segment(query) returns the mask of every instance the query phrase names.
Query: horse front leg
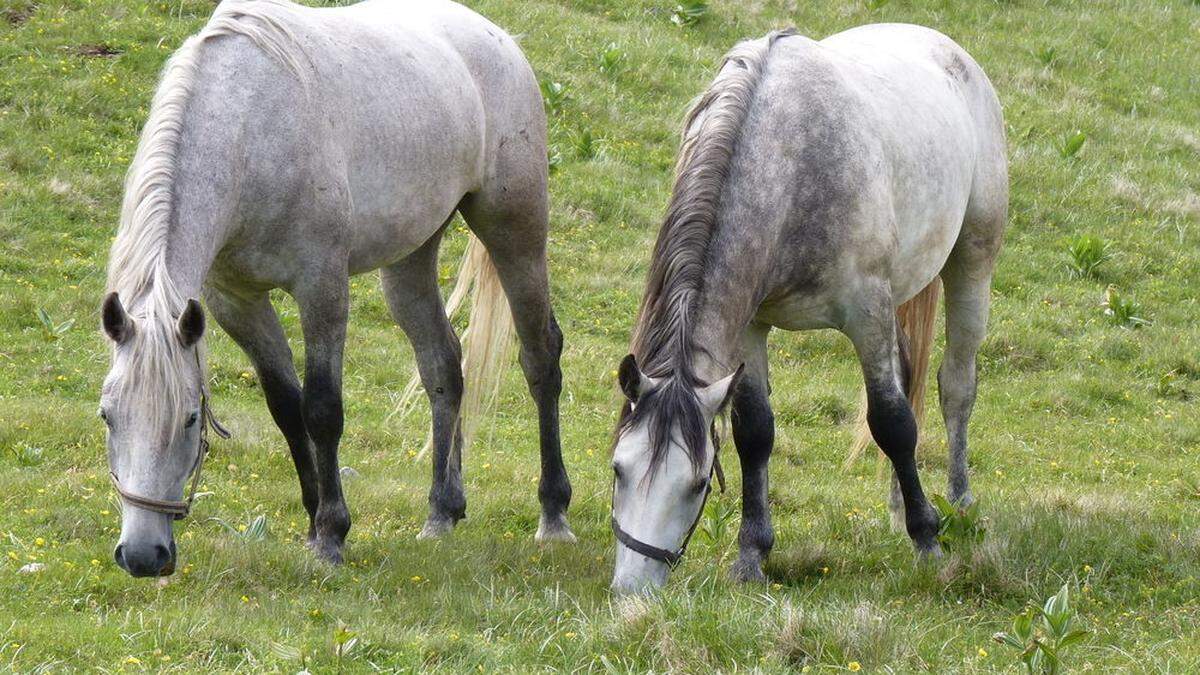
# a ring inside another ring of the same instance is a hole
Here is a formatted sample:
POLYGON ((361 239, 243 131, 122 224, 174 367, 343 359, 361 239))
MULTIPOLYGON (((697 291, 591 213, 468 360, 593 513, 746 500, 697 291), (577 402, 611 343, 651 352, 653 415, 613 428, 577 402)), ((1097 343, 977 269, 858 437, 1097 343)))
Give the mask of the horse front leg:
POLYGON ((766 580, 763 565, 774 543, 774 535, 768 503, 768 464, 774 441, 774 416, 769 400, 769 384, 767 368, 767 337, 770 327, 754 324, 746 331, 743 353, 745 372, 733 396, 731 407, 731 420, 734 439, 741 465, 743 481, 742 518, 738 537, 739 555, 730 572, 734 580, 744 582, 761 582, 766 580))
POLYGON ((302 416, 307 433, 313 444, 318 503, 314 519, 315 538, 311 542, 312 549, 320 558, 336 564, 342 562, 342 548, 351 523, 348 509, 343 496, 337 452, 344 424, 342 393, 342 367, 349 303, 348 276, 341 270, 334 273, 321 275, 312 283, 293 293, 299 305, 305 346, 305 370, 302 400, 302 416))
POLYGON ((205 296, 209 308, 220 325, 249 357, 257 373, 270 413, 287 442, 299 479, 303 504, 309 516, 308 542, 311 546, 316 539, 315 518, 319 502, 315 463, 302 412, 302 391, 292 359, 292 353, 285 334, 267 293, 257 292, 246 296, 209 289, 205 296))

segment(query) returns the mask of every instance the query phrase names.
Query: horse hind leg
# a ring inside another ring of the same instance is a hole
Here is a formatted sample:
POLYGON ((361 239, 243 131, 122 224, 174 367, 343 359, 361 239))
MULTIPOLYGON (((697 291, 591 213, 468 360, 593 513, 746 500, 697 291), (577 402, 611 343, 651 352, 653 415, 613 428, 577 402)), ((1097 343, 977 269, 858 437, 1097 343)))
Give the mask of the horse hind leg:
POLYGON ((854 345, 862 366, 867 394, 867 421, 873 438, 891 462, 900 488, 904 509, 906 530, 919 554, 937 556, 940 552, 938 541, 939 518, 925 496, 919 478, 915 457, 917 438, 917 424, 912 408, 904 392, 895 319, 889 290, 885 281, 875 293, 868 293, 861 301, 865 304, 852 313, 844 329, 854 345))
POLYGON ((381 270, 381 286, 392 317, 405 333, 413 347, 421 380, 431 405, 433 462, 431 486, 428 499, 430 511, 419 538, 435 538, 450 532, 458 521, 466 516, 466 500, 462 482, 462 438, 459 414, 463 393, 460 343, 446 315, 437 282, 437 254, 441 239, 440 231, 415 252, 403 260, 381 270))
POLYGON ((498 161, 493 182, 465 199, 460 209, 468 225, 487 249, 509 303, 521 345, 520 362, 530 392, 538 410, 541 475, 538 490, 542 511, 535 539, 539 541, 576 541, 565 518, 572 491, 562 458, 559 422, 559 398, 562 386, 560 363, 563 338, 550 303, 546 253, 548 222, 544 146, 533 142, 519 143, 506 144, 498 161))
POLYGON ((938 373, 940 403, 947 431, 949 460, 948 497, 951 502, 966 506, 973 500, 969 486, 967 459, 967 429, 977 392, 976 354, 986 334, 992 273, 999 246, 999 233, 1003 229, 1004 217, 1002 208, 998 213, 969 215, 962 235, 941 273, 945 288, 946 332, 946 346, 944 359, 938 373))

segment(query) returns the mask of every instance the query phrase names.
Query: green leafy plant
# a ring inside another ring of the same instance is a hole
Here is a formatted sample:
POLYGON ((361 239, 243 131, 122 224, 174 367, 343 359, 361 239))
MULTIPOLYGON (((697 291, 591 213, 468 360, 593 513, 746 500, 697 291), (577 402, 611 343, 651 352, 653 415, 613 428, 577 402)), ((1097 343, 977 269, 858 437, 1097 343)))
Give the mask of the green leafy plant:
POLYGON ((554 173, 560 166, 563 162, 563 157, 560 148, 555 144, 549 144, 547 154, 548 168, 550 173, 554 173))
POLYGON ((598 65, 601 72, 611 76, 619 71, 625 59, 625 52, 619 48, 619 46, 614 42, 608 44, 600 54, 598 58, 598 65))
POLYGON ((1053 46, 1043 46, 1038 48, 1034 52, 1035 57, 1044 65, 1048 67, 1054 64, 1058 58, 1057 48, 1053 46))
POLYGON ((219 518, 211 518, 211 520, 216 522, 227 530, 234 536, 246 542, 253 541, 261 541, 265 539, 268 531, 267 522, 267 518, 265 514, 259 514, 246 526, 239 528, 232 526, 225 521, 219 518))
POLYGON ((1087 138, 1083 132, 1079 130, 1066 134, 1058 147, 1059 155, 1065 159, 1074 158, 1082 148, 1087 138))
POLYGON ((951 503, 942 495, 935 494, 931 496, 931 501, 938 512, 940 520, 938 539, 944 550, 950 550, 962 547, 969 548, 982 543, 986 536, 986 519, 980 515, 979 502, 973 502, 964 508, 951 503))
POLYGON ((1142 307, 1131 298, 1123 297, 1114 285, 1109 285, 1105 292, 1105 299, 1102 305, 1104 309, 1104 314, 1110 318, 1112 322, 1121 327, 1134 329, 1153 323, 1142 316, 1142 307))
POLYGON ((26 467, 36 466, 42 462, 44 454, 43 448, 31 445, 25 442, 18 442, 8 447, 8 454, 10 454, 19 466, 26 467))
POLYGON ((690 27, 696 25, 706 17, 710 10, 707 0, 684 0, 676 5, 671 15, 671 21, 678 26, 683 27, 690 27))
POLYGON ((547 110, 554 115, 560 115, 566 103, 570 98, 569 89, 568 85, 558 82, 547 80, 542 80, 539 84, 544 101, 547 110))
POLYGON ((300 670, 295 675, 309 675, 308 664, 308 654, 303 649, 289 645, 272 641, 269 645, 271 653, 281 660, 289 662, 297 662, 300 666, 300 670))
POLYGON ((1098 269, 1103 263, 1112 258, 1109 243, 1098 237, 1087 235, 1078 235, 1072 239, 1068 246, 1068 251, 1070 258, 1068 265, 1069 274, 1075 278, 1098 278, 1098 269))
POLYGON ((334 646, 334 652, 336 660, 336 671, 339 673, 343 672, 343 658, 349 654, 358 643, 358 638, 356 633, 349 630, 347 625, 339 620, 333 636, 334 646))
POLYGON ((583 160, 587 160, 594 159, 602 155, 605 140, 594 135, 590 128, 579 131, 572 139, 572 145, 576 157, 583 160))
POLYGON ((1068 587, 1065 583, 1057 594, 1046 600, 1042 608, 1031 607, 1015 617, 1011 632, 998 632, 993 637, 994 641, 1018 650, 1020 661, 1028 674, 1055 675, 1064 671, 1063 661, 1064 653, 1067 648, 1084 640, 1088 636, 1088 631, 1075 628, 1077 621, 1076 611, 1071 607, 1068 587))
POLYGON ((39 307, 37 310, 37 316, 43 329, 43 334, 46 340, 50 342, 57 341, 71 329, 75 323, 75 319, 71 318, 61 322, 55 322, 44 308, 39 307))
POLYGON ((717 498, 708 500, 699 528, 700 533, 708 543, 715 545, 726 540, 727 534, 737 514, 737 508, 733 501, 717 498))
POLYGON ((875 11, 880 9, 889 3, 890 0, 864 0, 864 3, 867 9, 871 11, 875 11))

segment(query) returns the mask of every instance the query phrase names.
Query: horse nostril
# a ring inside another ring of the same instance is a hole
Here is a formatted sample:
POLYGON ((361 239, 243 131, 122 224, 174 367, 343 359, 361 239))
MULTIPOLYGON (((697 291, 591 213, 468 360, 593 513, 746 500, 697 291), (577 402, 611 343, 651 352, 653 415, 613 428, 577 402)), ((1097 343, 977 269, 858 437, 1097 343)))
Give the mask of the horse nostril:
POLYGON ((113 556, 115 561, 119 567, 127 571, 129 570, 124 560, 124 544, 118 544, 114 550, 113 556))
POLYGON ((170 551, 167 547, 160 544, 155 546, 155 551, 157 568, 160 570, 171 560, 172 556, 170 551))

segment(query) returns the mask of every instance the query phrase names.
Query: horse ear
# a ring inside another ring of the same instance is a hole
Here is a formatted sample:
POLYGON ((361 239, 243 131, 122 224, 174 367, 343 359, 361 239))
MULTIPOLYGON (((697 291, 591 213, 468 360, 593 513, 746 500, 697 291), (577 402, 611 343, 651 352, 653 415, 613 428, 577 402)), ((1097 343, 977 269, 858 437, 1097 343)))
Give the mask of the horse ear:
POLYGON ((178 319, 177 328, 180 339, 184 347, 190 347, 196 344, 202 336, 205 328, 205 319, 203 310, 199 302, 194 299, 189 299, 186 308, 178 319))
POLYGON ((641 390, 641 374, 633 354, 628 354, 622 361, 618 370, 618 380, 621 389, 630 402, 636 403, 641 390))
POLYGON ((121 344, 133 334, 133 322, 124 309, 119 299, 117 292, 111 292, 105 296, 102 306, 102 326, 106 334, 116 343, 121 344))
POLYGON ((744 371, 744 364, 740 364, 732 374, 712 384, 698 389, 697 396, 703 406, 710 414, 715 415, 726 405, 740 382, 744 371))
POLYGON ((618 371, 618 379, 623 392, 631 403, 635 403, 642 394, 656 386, 661 382, 663 378, 652 378, 641 372, 633 354, 629 354, 623 360, 618 371))

